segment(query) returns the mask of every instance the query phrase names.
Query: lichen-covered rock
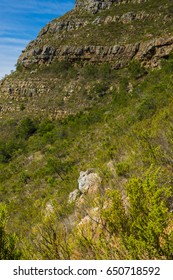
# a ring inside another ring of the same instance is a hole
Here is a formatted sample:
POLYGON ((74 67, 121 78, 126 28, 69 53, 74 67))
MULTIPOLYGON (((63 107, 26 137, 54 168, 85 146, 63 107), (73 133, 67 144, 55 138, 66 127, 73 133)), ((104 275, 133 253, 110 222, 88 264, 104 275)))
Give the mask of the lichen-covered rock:
POLYGON ((69 196, 68 203, 72 203, 72 202, 76 201, 76 200, 79 196, 80 195, 80 191, 77 189, 74 190, 74 191, 69 194, 69 196))
POLYGON ((97 191, 101 183, 101 179, 99 175, 93 170, 95 169, 90 169, 84 172, 85 171, 82 171, 80 173, 80 175, 78 179, 79 191, 80 189, 81 193, 85 193, 88 192, 93 193, 97 191))

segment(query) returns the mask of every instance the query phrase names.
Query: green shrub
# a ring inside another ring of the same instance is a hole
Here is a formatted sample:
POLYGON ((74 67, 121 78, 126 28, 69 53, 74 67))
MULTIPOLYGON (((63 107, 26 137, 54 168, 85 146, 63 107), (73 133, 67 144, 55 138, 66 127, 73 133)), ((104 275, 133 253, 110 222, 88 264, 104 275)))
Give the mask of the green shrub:
POLYGON ((129 164, 125 162, 121 162, 117 164, 116 167, 116 172, 118 176, 127 176, 129 172, 129 164))
POLYGON ((160 180, 164 173, 158 171, 149 170, 146 174, 146 178, 143 179, 139 178, 132 178, 126 186, 126 193, 127 197, 122 199, 121 193, 116 190, 108 192, 110 201, 108 208, 102 211, 105 223, 112 237, 110 238, 117 237, 121 246, 121 251, 124 252, 124 258, 135 259, 173 259, 173 245, 172 220, 173 216, 170 210, 170 204, 172 203, 173 189, 168 185, 161 185, 160 180))
POLYGON ((147 98, 143 100, 141 104, 139 106, 137 110, 137 118, 140 120, 146 119, 151 117, 156 111, 157 107, 156 105, 156 101, 155 99, 151 97, 147 97, 147 98))
POLYGON ((20 111, 24 111, 25 110, 25 106, 26 105, 22 104, 20 106, 20 111))
POLYGON ((24 68, 23 65, 22 65, 18 63, 14 66, 16 66, 16 70, 19 72, 23 72, 24 68))
POLYGON ((82 70, 82 73, 85 79, 91 79, 91 78, 93 79, 97 77, 98 73, 98 66, 95 64, 88 64, 84 66, 82 70))
POLYGON ((95 94, 99 97, 103 97, 106 93, 108 89, 108 88, 107 84, 103 83, 98 83, 94 86, 93 90, 95 94))
POLYGON ((21 121, 18 126, 17 129, 17 136, 22 138, 27 139, 31 136, 37 131, 37 127, 36 122, 29 117, 27 117, 22 120, 21 121))
POLYGON ((128 68, 130 72, 131 76, 133 79, 137 79, 141 77, 146 74, 147 74, 147 73, 146 69, 142 66, 140 62, 136 60, 132 60, 129 64, 128 68))
POLYGON ((6 230, 6 226, 8 218, 7 217, 7 211, 5 205, 1 204, 0 205, 0 260, 16 260, 20 259, 21 255, 21 253, 16 244, 17 244, 17 237, 15 234, 7 233, 6 230))
POLYGON ((43 74, 46 73, 44 74, 50 73, 48 74, 59 76, 57 77, 65 78, 69 77, 70 78, 74 78, 76 76, 77 72, 77 70, 73 64, 66 60, 61 60, 63 61, 58 61, 54 62, 47 66, 45 66, 41 69, 41 73, 43 74))
POLYGON ((43 120, 39 125, 38 128, 38 133, 42 136, 47 133, 52 131, 53 130, 55 126, 53 122, 48 119, 43 120))
POLYGON ((0 143, 0 162, 4 163, 8 163, 8 162, 22 151, 24 150, 25 146, 25 145, 22 141, 15 138, 12 138, 6 141, 6 142, 1 140, 0 143))
POLYGON ((169 204, 169 200, 172 195, 172 190, 169 185, 159 185, 159 176, 163 176, 163 174, 159 174, 157 171, 152 173, 148 173, 145 180, 137 179, 132 179, 127 186, 127 191, 129 199, 130 206, 129 211, 130 235, 128 232, 128 237, 125 242, 127 247, 131 252, 133 258, 139 258, 143 255, 147 254, 149 258, 155 258, 164 256, 168 259, 171 259, 173 256, 173 242, 173 236, 166 232, 166 228, 168 227, 170 220, 169 204))

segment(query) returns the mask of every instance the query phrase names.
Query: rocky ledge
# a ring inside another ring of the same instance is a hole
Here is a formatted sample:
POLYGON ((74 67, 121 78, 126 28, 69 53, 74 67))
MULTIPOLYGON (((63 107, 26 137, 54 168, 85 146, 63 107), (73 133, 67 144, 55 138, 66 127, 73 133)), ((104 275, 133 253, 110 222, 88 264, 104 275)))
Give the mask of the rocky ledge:
POLYGON ((76 2, 75 7, 79 9, 83 9, 89 12, 94 14, 99 12, 101 10, 109 9, 112 5, 113 4, 119 4, 136 3, 142 3, 147 1, 149 0, 76 0, 76 2))
POLYGON ((56 60, 67 60, 73 62, 77 61, 100 62, 109 62, 113 63, 115 69, 118 69, 127 66, 130 61, 134 58, 140 61, 145 65, 154 67, 158 66, 159 60, 163 58, 167 57, 173 48, 173 37, 169 37, 165 38, 158 38, 146 41, 133 44, 122 45, 106 46, 69 46, 67 45, 56 48, 46 45, 41 48, 37 48, 27 51, 23 52, 19 59, 17 63, 27 68, 31 65, 36 64, 38 65, 49 64, 56 60))

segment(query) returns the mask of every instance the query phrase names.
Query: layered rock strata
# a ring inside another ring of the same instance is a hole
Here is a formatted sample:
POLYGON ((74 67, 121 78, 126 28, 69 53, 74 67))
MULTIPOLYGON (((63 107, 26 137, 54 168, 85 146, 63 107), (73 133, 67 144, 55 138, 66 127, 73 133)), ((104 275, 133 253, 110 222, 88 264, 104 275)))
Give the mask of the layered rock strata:
POLYGON ((78 61, 101 62, 109 62, 114 63, 114 68, 118 69, 122 67, 127 66, 130 61, 134 58, 139 60, 147 65, 156 66, 160 59, 169 55, 173 48, 173 37, 166 38, 158 38, 154 39, 144 42, 132 44, 123 45, 105 46, 69 46, 67 45, 56 48, 46 45, 41 48, 36 48, 25 52, 19 57, 18 64, 28 67, 33 64, 37 64, 40 65, 44 64, 48 64, 56 60, 67 60, 73 62, 78 61))
POLYGON ((112 5, 113 4, 119 4, 136 3, 142 3, 147 1, 149 0, 76 0, 76 8, 83 9, 94 14, 100 11, 101 10, 109 9, 112 5))

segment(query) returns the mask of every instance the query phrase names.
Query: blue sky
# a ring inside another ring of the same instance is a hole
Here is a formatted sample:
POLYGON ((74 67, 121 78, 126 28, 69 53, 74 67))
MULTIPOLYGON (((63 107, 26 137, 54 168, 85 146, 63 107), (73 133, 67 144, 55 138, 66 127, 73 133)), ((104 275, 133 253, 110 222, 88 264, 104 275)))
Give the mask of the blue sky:
POLYGON ((63 1, 59 0, 19 0, 0 0, 0 79, 10 72, 15 69, 15 65, 19 56, 21 52, 31 40, 35 39, 39 32, 41 28, 45 26, 49 21, 62 15, 73 8, 75 0, 67 0, 63 1))

